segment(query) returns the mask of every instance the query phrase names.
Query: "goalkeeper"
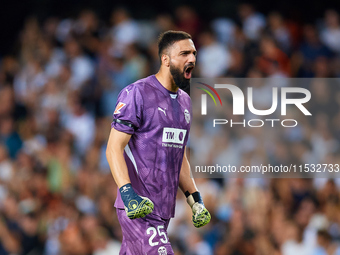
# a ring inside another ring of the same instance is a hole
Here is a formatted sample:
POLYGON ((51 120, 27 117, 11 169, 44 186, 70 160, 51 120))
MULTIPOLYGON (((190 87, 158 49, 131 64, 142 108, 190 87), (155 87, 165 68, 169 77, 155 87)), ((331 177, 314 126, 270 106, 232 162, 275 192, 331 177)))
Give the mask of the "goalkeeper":
POLYGON ((174 216, 177 191, 179 187, 186 196, 193 213, 192 220, 195 227, 202 227, 210 221, 211 217, 204 205, 194 181, 190 176, 190 167, 185 153, 190 127, 190 97, 182 90, 189 86, 192 72, 196 61, 196 50, 190 35, 184 32, 176 31, 168 31, 159 36, 158 47, 161 66, 158 73, 137 81, 123 89, 119 94, 113 118, 106 154, 114 179, 119 189, 115 205, 119 222, 122 228, 123 238, 120 255, 157 255, 174 254, 168 239, 167 232, 169 221, 174 216))

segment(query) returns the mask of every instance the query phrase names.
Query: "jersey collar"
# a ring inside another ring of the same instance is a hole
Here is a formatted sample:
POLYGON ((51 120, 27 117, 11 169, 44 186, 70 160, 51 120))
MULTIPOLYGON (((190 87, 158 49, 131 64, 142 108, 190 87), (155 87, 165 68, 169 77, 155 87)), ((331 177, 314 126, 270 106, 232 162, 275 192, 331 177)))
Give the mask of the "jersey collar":
POLYGON ((169 94, 172 99, 176 99, 178 97, 180 89, 179 88, 177 92, 174 92, 170 91, 163 86, 158 80, 155 76, 156 75, 152 75, 152 79, 156 82, 154 83, 158 89, 162 91, 165 95, 169 96, 169 94))

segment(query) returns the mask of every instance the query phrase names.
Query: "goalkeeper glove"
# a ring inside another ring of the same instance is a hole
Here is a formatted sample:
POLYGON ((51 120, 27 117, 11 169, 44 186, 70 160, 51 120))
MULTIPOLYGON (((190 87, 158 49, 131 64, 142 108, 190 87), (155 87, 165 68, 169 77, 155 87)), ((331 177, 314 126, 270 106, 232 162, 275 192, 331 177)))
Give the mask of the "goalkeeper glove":
POLYGON ((201 227, 209 223, 211 219, 211 215, 205 207, 202 199, 200 193, 197 191, 191 194, 187 191, 185 194, 187 198, 187 202, 190 206, 192 208, 193 216, 192 214, 192 219, 193 225, 197 228, 201 227))
POLYGON ((124 204, 124 207, 128 217, 131 219, 141 218, 144 217, 152 212, 154 208, 154 205, 152 201, 148 198, 137 195, 133 189, 130 183, 128 183, 120 188, 119 190, 124 204))

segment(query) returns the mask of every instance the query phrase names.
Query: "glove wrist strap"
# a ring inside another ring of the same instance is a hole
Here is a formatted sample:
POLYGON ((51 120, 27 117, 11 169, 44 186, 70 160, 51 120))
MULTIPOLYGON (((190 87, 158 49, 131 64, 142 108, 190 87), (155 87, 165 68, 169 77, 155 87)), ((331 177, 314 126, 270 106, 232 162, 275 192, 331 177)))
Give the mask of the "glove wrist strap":
POLYGON ((120 193, 124 193, 129 192, 132 188, 132 187, 131 183, 128 183, 124 185, 120 188, 119 189, 120 193))
MULTIPOLYGON (((187 196, 187 202, 191 208, 196 202, 197 202, 201 204, 203 204, 203 201, 199 192, 197 191, 187 196)), ((185 194, 189 194, 187 191, 185 194)))
POLYGON ((129 183, 123 186, 119 189, 121 197, 125 206, 127 206, 128 201, 130 201, 135 195, 136 194, 133 189, 131 183, 129 183))

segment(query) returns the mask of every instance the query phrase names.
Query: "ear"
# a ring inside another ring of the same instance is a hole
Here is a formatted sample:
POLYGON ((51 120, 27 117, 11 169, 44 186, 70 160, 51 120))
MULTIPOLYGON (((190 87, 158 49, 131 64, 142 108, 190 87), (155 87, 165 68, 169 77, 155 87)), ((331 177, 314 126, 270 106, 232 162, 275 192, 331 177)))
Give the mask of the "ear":
POLYGON ((162 58, 162 64, 163 64, 167 67, 171 66, 170 65, 170 57, 168 55, 164 54, 163 53, 161 60, 162 58))

